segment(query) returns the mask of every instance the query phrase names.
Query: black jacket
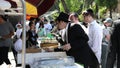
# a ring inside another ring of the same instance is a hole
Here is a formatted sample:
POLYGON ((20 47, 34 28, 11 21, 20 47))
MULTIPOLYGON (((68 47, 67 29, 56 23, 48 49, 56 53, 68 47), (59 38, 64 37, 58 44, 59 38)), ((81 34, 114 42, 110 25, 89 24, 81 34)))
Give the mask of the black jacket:
POLYGON ((70 43, 71 47, 72 48, 68 51, 66 51, 67 55, 72 56, 74 57, 76 62, 81 63, 85 65, 97 65, 98 63, 98 61, 95 55, 91 49, 88 44, 88 40, 89 40, 87 35, 79 24, 76 24, 72 26, 69 25, 68 28, 68 43, 70 43))
POLYGON ((114 64, 116 59, 117 61, 117 68, 120 68, 120 23, 118 23, 115 27, 111 36, 111 40, 110 38, 111 42, 110 49, 108 53, 107 62, 107 66, 106 64, 107 67, 105 68, 114 68, 114 64))
POLYGON ((26 41, 28 41, 33 45, 34 45, 38 44, 37 40, 38 36, 36 32, 35 34, 35 31, 28 30, 27 34, 28 38, 28 40, 26 41))

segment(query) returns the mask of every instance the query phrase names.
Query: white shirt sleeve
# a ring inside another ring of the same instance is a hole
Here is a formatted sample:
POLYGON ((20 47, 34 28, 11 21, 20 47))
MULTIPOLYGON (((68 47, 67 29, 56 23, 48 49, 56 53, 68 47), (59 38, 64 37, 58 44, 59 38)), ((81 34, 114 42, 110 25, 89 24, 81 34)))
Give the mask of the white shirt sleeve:
POLYGON ((93 43, 92 41, 92 47, 91 47, 94 52, 94 53, 98 53, 96 52, 101 51, 101 47, 103 35, 102 32, 103 34, 102 29, 98 29, 94 31, 93 36, 93 41, 92 39, 93 43))

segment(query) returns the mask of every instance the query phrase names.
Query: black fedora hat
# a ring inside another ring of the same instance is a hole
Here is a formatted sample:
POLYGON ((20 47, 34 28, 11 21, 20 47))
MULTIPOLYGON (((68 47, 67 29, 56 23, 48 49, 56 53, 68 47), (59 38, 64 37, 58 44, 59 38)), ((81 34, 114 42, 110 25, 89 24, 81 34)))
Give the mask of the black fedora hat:
POLYGON ((57 18, 56 20, 60 21, 69 22, 71 21, 68 21, 69 15, 67 13, 61 12, 57 18))

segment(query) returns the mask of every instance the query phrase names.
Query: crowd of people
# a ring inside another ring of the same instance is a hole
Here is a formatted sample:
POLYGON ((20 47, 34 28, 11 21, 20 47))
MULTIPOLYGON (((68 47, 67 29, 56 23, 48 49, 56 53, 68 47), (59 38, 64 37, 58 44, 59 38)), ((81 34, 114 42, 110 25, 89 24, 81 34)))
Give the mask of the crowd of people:
MULTIPOLYGON (((97 20, 96 21, 95 15, 92 9, 88 9, 82 13, 83 17, 83 21, 81 22, 80 23, 79 16, 77 13, 69 13, 69 14, 62 12, 59 15, 55 20, 56 21, 49 21, 44 17, 42 16, 38 18, 35 18, 31 17, 29 21, 26 22, 26 48, 32 47, 33 48, 40 48, 36 45, 38 45, 38 43, 37 39, 40 37, 46 36, 50 33, 58 34, 61 38, 57 38, 57 36, 55 36, 58 41, 61 45, 60 49, 58 48, 53 50, 56 51, 65 51, 68 56, 72 56, 75 58, 75 62, 84 66, 84 68, 113 68, 116 61, 117 59, 117 68, 119 68, 120 66, 120 62, 119 57, 120 57, 119 53, 120 43, 119 39, 120 39, 119 33, 120 27, 119 23, 113 26, 113 20, 110 18, 103 19, 101 22, 103 23, 104 27, 103 29, 101 25, 97 20)), ((7 21, 5 19, 3 15, 1 15, 0 18, 0 66, 4 61, 7 65, 11 65, 11 64, 8 58, 8 57, 9 48, 12 44, 13 46, 13 52, 15 56, 16 58, 17 53, 22 51, 22 32, 23 28, 21 23, 16 24, 16 30, 14 30, 13 26, 7 21), (11 38, 14 35, 15 40, 11 38), (14 33, 15 31, 15 35, 14 33), (11 43, 13 42, 13 44, 11 43)), ((16 62, 17 64, 17 59, 16 62)))

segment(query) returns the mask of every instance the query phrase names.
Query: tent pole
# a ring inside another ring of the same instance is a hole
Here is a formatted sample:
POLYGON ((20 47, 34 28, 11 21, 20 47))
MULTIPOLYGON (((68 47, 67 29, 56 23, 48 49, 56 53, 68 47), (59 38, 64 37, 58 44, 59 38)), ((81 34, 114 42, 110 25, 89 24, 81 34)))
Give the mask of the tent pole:
POLYGON ((23 24, 23 33, 22 40, 23 38, 22 49, 22 68, 25 68, 26 62, 25 64, 25 59, 26 47, 26 9, 25 0, 20 0, 22 4, 23 12, 22 18, 23 24))

